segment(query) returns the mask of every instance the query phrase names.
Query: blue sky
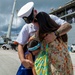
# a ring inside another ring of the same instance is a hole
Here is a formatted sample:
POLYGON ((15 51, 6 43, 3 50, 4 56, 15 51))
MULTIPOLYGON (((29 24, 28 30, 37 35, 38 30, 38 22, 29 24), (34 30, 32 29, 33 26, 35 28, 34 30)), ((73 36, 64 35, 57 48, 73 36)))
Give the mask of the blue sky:
MULTIPOLYGON (((13 22, 12 27, 12 31, 11 29, 12 34, 14 34, 19 33, 19 32, 24 24, 25 24, 23 20, 22 19, 17 17, 17 10, 18 10, 25 4, 30 1, 33 1, 34 2, 34 6, 36 10, 37 8, 38 12, 40 11, 44 11, 48 13, 51 12, 51 8, 57 9, 58 7, 63 6, 68 2, 72 0, 17 0, 14 14, 13 22)), ((8 27, 10 20, 10 18, 12 10, 14 0, 0 0, 0 36, 5 35, 3 34, 7 34, 8 27)))

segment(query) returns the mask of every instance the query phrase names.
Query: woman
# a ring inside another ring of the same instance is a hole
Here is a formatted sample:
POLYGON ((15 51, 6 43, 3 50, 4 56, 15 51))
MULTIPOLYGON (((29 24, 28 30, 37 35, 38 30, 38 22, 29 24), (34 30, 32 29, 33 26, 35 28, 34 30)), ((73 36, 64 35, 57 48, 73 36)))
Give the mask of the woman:
MULTIPOLYGON (((67 43, 67 39, 66 34, 60 37, 60 36, 58 32, 56 32, 59 27, 61 26, 59 25, 54 21, 53 21, 47 13, 43 12, 39 12, 36 17, 39 27, 39 30, 37 34, 38 34, 38 37, 41 42, 42 42, 43 48, 44 50, 48 49, 48 54, 49 62, 49 70, 51 73, 51 75, 73 75, 73 68, 71 58, 68 51, 67 45, 66 41, 67 43), (56 36, 56 39, 53 41, 48 43, 48 48, 46 46, 47 44, 44 38, 46 37, 44 36, 48 36, 47 35, 52 33, 53 32, 54 32, 56 36), (63 38, 66 37, 66 40, 63 38)), ((35 66, 36 72, 39 72, 37 66, 36 62, 37 63, 38 56, 35 62, 35 66)), ((38 64, 40 64, 39 62, 38 64)))

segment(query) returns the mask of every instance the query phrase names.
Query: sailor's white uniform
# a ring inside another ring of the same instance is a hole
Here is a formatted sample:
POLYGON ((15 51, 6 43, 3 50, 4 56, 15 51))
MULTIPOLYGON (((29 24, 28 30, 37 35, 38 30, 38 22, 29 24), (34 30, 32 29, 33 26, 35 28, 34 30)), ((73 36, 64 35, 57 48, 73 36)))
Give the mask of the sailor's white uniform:
POLYGON ((57 24, 62 25, 65 23, 66 23, 66 21, 62 19, 61 19, 56 16, 52 14, 50 14, 50 16, 57 24))
POLYGON ((26 43, 27 43, 28 40, 30 36, 31 36, 36 32, 34 31, 38 30, 38 26, 37 28, 34 24, 33 26, 33 23, 29 23, 31 24, 25 24, 21 30, 16 40, 16 42, 17 42, 23 45, 26 43))
MULTIPOLYGON (((16 40, 17 42, 23 45, 28 41, 29 37, 33 35, 36 30, 38 30, 38 29, 35 24, 34 26, 33 23, 31 23, 29 24, 24 25, 22 29, 19 34, 19 35, 16 40)), ((62 25, 67 22, 63 20, 54 15, 51 14, 50 16, 57 24, 62 25)))

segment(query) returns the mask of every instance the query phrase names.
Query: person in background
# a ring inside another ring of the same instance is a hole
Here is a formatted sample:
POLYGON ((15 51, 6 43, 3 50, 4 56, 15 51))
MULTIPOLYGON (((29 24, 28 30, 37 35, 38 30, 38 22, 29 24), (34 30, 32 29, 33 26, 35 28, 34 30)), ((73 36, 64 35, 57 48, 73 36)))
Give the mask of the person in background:
MULTIPOLYGON (((36 57, 40 51, 41 45, 42 44, 38 41, 36 40, 32 40, 28 42, 25 46, 25 49, 26 47, 27 51, 25 51, 24 55, 25 53, 25 59, 28 59, 29 60, 34 64, 35 59, 35 55, 36 57)), ((21 64, 18 70, 16 75, 36 75, 36 71, 35 70, 34 65, 32 67, 28 68, 26 68, 21 64)))
MULTIPOLYGON (((16 40, 17 43, 18 41, 18 53, 20 60, 24 67, 28 68, 33 66, 33 63, 29 60, 24 58, 24 53, 23 48, 24 46, 27 42, 30 36, 31 38, 32 34, 33 36, 34 34, 38 29, 38 25, 36 21, 36 18, 35 18, 37 14, 37 10, 34 9, 34 2, 29 2, 22 7, 21 8, 18 13, 18 17, 23 18, 26 23, 21 30, 16 40)), ((45 38, 45 39, 47 43, 50 42, 54 41, 56 39, 56 35, 58 35, 59 32, 60 36, 68 32, 72 27, 70 24, 63 20, 54 15, 50 14, 51 19, 55 21, 56 23, 60 25, 60 27, 56 30, 56 34, 53 32, 52 33, 47 35, 45 38)))

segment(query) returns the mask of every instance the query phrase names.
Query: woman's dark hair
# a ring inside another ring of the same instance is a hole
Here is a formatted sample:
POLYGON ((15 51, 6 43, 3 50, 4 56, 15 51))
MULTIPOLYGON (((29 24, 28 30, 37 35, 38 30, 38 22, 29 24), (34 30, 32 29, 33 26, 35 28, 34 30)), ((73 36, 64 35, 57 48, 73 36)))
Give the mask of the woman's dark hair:
POLYGON ((31 41, 27 43, 27 48, 30 48, 35 46, 40 42, 36 40, 31 40, 31 41))
POLYGON ((41 36, 46 33, 50 33, 56 31, 60 26, 53 20, 52 20, 48 14, 44 12, 39 12, 36 17, 39 25, 39 36, 40 42, 44 37, 41 36))
POLYGON ((39 38, 41 42, 44 38, 43 36, 44 35, 42 34, 49 33, 56 31, 60 26, 61 25, 58 25, 55 21, 50 18, 49 14, 48 14, 44 12, 39 12, 36 16, 39 26, 39 38))
POLYGON ((27 52, 28 48, 30 48, 35 46, 40 42, 38 41, 33 39, 33 40, 30 41, 26 44, 25 45, 23 48, 24 53, 27 52))

